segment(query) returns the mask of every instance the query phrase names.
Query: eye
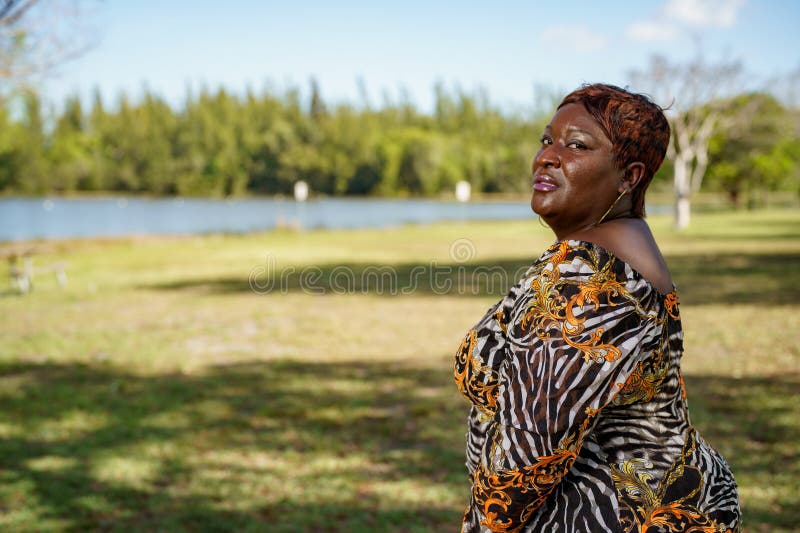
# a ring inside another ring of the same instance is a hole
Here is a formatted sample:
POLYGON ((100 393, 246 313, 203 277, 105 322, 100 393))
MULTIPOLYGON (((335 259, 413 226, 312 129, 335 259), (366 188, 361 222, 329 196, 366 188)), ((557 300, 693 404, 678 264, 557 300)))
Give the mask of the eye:
POLYGON ((547 135, 543 135, 540 140, 540 143, 543 145, 552 145, 552 139, 547 135))
POLYGON ((569 141, 567 145, 568 147, 572 147, 578 149, 586 149, 587 147, 585 144, 580 141, 576 140, 571 140, 573 141, 569 141))

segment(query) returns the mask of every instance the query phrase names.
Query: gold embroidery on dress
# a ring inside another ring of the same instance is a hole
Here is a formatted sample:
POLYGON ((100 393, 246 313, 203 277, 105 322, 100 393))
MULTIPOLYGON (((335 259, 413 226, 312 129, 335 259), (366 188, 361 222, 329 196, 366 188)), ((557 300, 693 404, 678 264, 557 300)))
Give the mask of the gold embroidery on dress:
POLYGON ((640 401, 647 402, 651 401, 657 394, 668 372, 668 365, 666 361, 655 364, 651 361, 644 361, 637 364, 636 368, 625 382, 616 384, 620 388, 619 395, 614 398, 613 403, 616 405, 629 405, 640 401))
POLYGON ((690 501, 703 487, 703 475, 698 467, 687 464, 696 448, 695 434, 692 430, 687 437, 687 441, 681 454, 663 478, 657 489, 653 490, 649 483, 654 477, 650 472, 654 465, 642 458, 634 458, 624 461, 619 467, 611 464, 611 474, 620 498, 620 505, 627 508, 628 513, 621 517, 621 523, 626 530, 645 532, 651 527, 658 527, 661 531, 705 533, 722 533, 725 528, 704 515, 702 511, 694 506, 690 501), (672 501, 665 501, 667 492, 670 486, 678 482, 695 484, 689 492, 682 491, 681 497, 672 501))
POLYGON ((494 317, 498 324, 498 325, 504 333, 507 333, 507 323, 503 321, 504 313, 504 309, 501 307, 495 312, 494 317))
POLYGON ((504 452, 499 440, 499 433, 496 428, 491 443, 489 466, 479 464, 473 475, 474 499, 485 518, 480 522, 494 532, 511 532, 518 531, 541 505, 572 466, 580 451, 580 444, 593 420, 601 410, 586 407, 585 412, 587 416, 577 430, 563 439, 551 455, 537 457, 536 463, 520 468, 501 470, 494 468, 493 463, 502 463, 504 459, 504 452), (517 516, 509 515, 509 509, 514 502, 515 497, 526 502, 517 516))
POLYGON ((457 350, 454 368, 454 380, 460 392, 466 397, 486 416, 493 416, 496 405, 498 382, 497 373, 490 367, 483 365, 479 359, 473 353, 478 340, 475 330, 470 330, 457 350))
POLYGON ((664 304, 670 317, 676 319, 680 319, 679 310, 679 301, 677 293, 673 291, 665 295, 665 300, 664 304))
POLYGON ((616 361, 621 355, 620 349, 612 344, 602 342, 604 328, 596 328, 588 339, 580 339, 585 330, 585 316, 575 316, 575 310, 593 304, 594 309, 599 310, 601 303, 600 297, 604 296, 609 306, 616 307, 621 299, 632 303, 635 311, 644 318, 655 319, 656 315, 652 312, 646 312, 611 270, 612 261, 608 261, 602 268, 598 267, 599 261, 595 250, 587 250, 591 263, 592 272, 587 281, 562 280, 558 266, 563 263, 567 255, 568 245, 561 243, 556 251, 530 283, 531 299, 520 323, 523 328, 531 328, 536 336, 542 340, 550 340, 550 331, 558 331, 565 342, 582 354, 584 361, 598 363, 616 361), (569 285, 577 287, 577 292, 567 299, 562 292, 563 287, 569 285))

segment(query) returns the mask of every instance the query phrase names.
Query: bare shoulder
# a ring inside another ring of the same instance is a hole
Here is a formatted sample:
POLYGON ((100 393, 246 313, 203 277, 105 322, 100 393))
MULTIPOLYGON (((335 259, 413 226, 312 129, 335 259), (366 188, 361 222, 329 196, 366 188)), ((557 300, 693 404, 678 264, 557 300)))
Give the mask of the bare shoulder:
POLYGON ((627 263, 653 285, 660 292, 664 294, 673 290, 673 283, 666 263, 646 222, 641 219, 617 219, 570 237, 595 243, 609 251, 619 258, 627 263))

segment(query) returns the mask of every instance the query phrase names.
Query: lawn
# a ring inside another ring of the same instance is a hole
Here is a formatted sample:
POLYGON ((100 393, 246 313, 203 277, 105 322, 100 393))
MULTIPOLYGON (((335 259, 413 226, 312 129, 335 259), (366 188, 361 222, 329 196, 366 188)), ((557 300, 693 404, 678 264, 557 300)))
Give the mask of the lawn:
MULTIPOLYGON (((66 261, 69 281, 64 289, 46 275, 36 279, 35 291, 25 297, 6 289, 0 304, 0 531, 136 531, 425 532, 456 531, 469 490, 463 464, 464 402, 456 392, 451 375, 452 355, 464 333, 553 238, 533 221, 454 223, 372 230, 273 232, 256 234, 50 242, 36 263, 66 261)), ((739 485, 747 532, 800 531, 800 210, 695 215, 690 231, 672 233, 667 217, 651 219, 681 295, 686 351, 683 364, 694 425, 730 461, 739 485)))

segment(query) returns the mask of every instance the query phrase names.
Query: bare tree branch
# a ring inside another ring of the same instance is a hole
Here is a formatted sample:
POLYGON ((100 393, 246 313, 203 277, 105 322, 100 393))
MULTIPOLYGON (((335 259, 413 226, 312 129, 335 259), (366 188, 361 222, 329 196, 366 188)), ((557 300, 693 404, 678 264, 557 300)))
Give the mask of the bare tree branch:
POLYGON ((722 98, 737 91, 743 68, 739 61, 721 61, 717 63, 707 63, 699 52, 694 60, 684 64, 671 63, 662 56, 653 56, 647 69, 630 72, 633 87, 647 93, 658 103, 664 107, 671 124, 673 134, 667 153, 674 166, 675 226, 682 229, 689 224, 690 196, 700 188, 708 163, 708 144, 715 127, 724 119, 724 111, 720 104, 722 98))
POLYGON ((0 6, 0 24, 8 26, 16 24, 25 14, 28 10, 38 2, 38 0, 4 0, 0 6))
POLYGON ((89 10, 84 2, 77 0, 2 0, 0 4, 0 88, 24 83, 34 77, 50 73, 63 64, 80 56, 93 46, 96 34, 89 25, 89 10))

